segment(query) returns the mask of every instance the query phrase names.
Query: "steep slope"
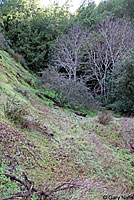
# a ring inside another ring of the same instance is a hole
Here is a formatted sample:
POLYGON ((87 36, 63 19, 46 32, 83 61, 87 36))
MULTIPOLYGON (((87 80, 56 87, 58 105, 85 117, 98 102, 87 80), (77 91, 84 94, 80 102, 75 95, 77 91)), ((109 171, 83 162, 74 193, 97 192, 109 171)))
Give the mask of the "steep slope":
POLYGON ((13 59, 5 52, 1 50, 0 53, 0 154, 1 158, 0 175, 0 199, 45 199, 74 200, 94 200, 107 199, 120 197, 133 195, 133 181, 134 170, 132 163, 134 156, 125 145, 124 140, 123 124, 125 119, 114 118, 109 125, 105 126, 98 123, 97 117, 92 117, 83 118, 76 115, 73 112, 53 106, 50 101, 51 106, 47 104, 50 102, 41 99, 35 95, 38 90, 35 83, 37 78, 32 75, 13 59), (14 179, 14 177, 29 185, 29 187, 14 179), (9 179, 9 175, 13 175, 9 179))

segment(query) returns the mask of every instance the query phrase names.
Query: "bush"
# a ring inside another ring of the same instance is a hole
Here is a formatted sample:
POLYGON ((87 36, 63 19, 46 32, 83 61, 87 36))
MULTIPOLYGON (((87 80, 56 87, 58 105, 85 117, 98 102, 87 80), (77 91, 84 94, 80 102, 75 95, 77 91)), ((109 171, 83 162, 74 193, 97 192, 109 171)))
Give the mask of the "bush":
POLYGON ((43 72, 42 79, 43 83, 47 86, 48 89, 55 92, 57 98, 62 104, 66 104, 71 107, 75 109, 89 109, 91 110, 95 104, 92 96, 85 85, 84 84, 84 83, 79 82, 75 82, 72 80, 67 79, 64 74, 61 74, 56 71, 52 69, 48 69, 43 72))
POLYGON ((4 111, 7 118, 12 120, 17 123, 17 122, 19 123, 23 123, 24 119, 24 117, 27 113, 23 105, 19 104, 21 103, 19 102, 14 99, 10 99, 8 98, 5 103, 4 106, 4 111))
POLYGON ((98 122, 101 124, 105 125, 109 125, 109 124, 112 120, 113 118, 111 113, 104 112, 100 112, 98 116, 98 122))
POLYGON ((123 138, 127 147, 128 147, 132 150, 134 150, 134 118, 130 118, 126 120, 125 121, 123 124, 122 133, 123 131, 123 138))
POLYGON ((22 55, 19 54, 14 52, 12 49, 8 48, 7 51, 12 58, 16 61, 20 63, 25 69, 28 69, 26 65, 26 63, 22 55))

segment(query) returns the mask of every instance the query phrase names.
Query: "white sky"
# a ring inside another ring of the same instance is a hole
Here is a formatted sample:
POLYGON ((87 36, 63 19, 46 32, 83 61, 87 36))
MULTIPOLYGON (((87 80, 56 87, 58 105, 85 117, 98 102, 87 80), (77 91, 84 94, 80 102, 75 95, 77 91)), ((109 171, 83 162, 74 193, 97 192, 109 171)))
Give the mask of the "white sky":
MULTIPOLYGON (((71 6, 70 11, 72 11, 72 12, 76 10, 81 4, 83 1, 84 0, 69 0, 71 6)), ((51 3, 55 0, 40 0, 41 4, 41 6, 46 6, 51 5, 51 3)), ((58 1, 60 6, 61 4, 61 6, 67 1, 65 0, 56 0, 57 3, 58 1)), ((95 0, 95 3, 97 4, 102 0, 95 0)))

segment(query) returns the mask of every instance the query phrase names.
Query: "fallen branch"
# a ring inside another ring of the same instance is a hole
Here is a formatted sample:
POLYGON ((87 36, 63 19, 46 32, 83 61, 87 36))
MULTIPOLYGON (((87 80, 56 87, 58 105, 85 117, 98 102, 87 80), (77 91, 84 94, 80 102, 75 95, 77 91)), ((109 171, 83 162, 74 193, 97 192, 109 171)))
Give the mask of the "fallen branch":
POLYGON ((34 183, 32 182, 31 186, 28 192, 25 196, 24 200, 27 200, 28 197, 31 196, 32 188, 33 190, 34 183))
POLYGON ((2 200, 16 199, 14 198, 18 197, 24 197, 25 195, 20 193, 16 193, 18 194, 15 194, 10 197, 3 199, 2 200))
POLYGON ((51 100, 55 103, 58 104, 59 103, 56 98, 53 98, 45 94, 44 93, 44 97, 45 97, 51 100))
MULTIPOLYGON (((4 174, 4 175, 12 180, 14 180, 20 183, 26 187, 28 189, 30 189, 30 186, 28 184, 21 180, 17 178, 13 175, 9 174, 4 174)), ((38 191, 34 188, 33 187, 33 191, 37 192, 38 191)))
POLYGON ((50 138, 54 136, 54 133, 48 130, 46 126, 45 128, 43 127, 37 127, 37 130, 41 132, 42 133, 43 133, 49 137, 50 137, 50 138))
MULTIPOLYGON (((43 99, 42 95, 43 96, 50 100, 54 102, 54 106, 63 107, 64 108, 65 107, 64 104, 60 103, 56 98, 53 98, 48 95, 47 95, 42 92, 36 92, 35 94, 42 99, 43 99)), ((70 108, 69 106, 68 108, 70 108)))
POLYGON ((42 94, 41 94, 38 92, 34 93, 40 98, 43 99, 42 94))
POLYGON ((32 182, 28 177, 27 173, 24 171, 23 174, 26 180, 27 181, 31 184, 33 184, 33 180, 32 182))
POLYGON ((46 199, 48 196, 45 192, 41 191, 40 192, 38 191, 40 190, 36 189, 33 185, 33 183, 30 179, 29 181, 27 174, 26 176, 26 173, 24 173, 25 177, 26 178, 28 182, 32 183, 30 187, 28 184, 21 180, 17 178, 13 175, 9 174, 4 174, 4 175, 12 180, 14 180, 20 183, 26 187, 29 191, 25 196, 24 194, 25 198, 27 194, 28 196, 30 191, 31 194, 32 191, 37 192, 38 192, 40 193, 39 194, 44 196, 46 199))
POLYGON ((69 189, 74 188, 78 187, 77 186, 75 182, 75 181, 68 183, 64 183, 51 190, 49 193, 49 195, 55 192, 56 192, 69 189), (63 187, 64 186, 66 187, 63 187))
POLYGON ((74 112, 75 114, 79 116, 86 117, 88 115, 86 113, 74 112))
POLYGON ((59 103, 54 103, 54 106, 56 106, 64 108, 65 106, 62 104, 58 102, 59 103))
POLYGON ((39 97, 43 99, 42 96, 43 96, 57 104, 58 103, 59 103, 56 98, 50 97, 50 96, 45 94, 42 92, 36 92, 35 94, 39 97))
POLYGON ((76 188, 78 186, 75 182, 75 181, 68 183, 64 183, 51 190, 48 189, 49 185, 44 185, 46 186, 45 191, 38 189, 37 190, 34 186, 34 182, 29 179, 27 173, 25 172, 23 172, 23 174, 25 178, 26 181, 30 183, 30 185, 19 179, 18 178, 11 174, 6 174, 8 173, 4 174, 4 175, 12 180, 14 180, 18 182, 27 188, 28 192, 26 194, 18 193, 8 198, 2 200, 4 200, 13 199, 17 197, 24 197, 24 200, 27 200, 28 197, 30 197, 32 192, 35 192, 36 194, 37 195, 43 198, 43 199, 46 198, 51 198, 51 195, 56 192, 64 190, 67 190, 72 188, 76 188))

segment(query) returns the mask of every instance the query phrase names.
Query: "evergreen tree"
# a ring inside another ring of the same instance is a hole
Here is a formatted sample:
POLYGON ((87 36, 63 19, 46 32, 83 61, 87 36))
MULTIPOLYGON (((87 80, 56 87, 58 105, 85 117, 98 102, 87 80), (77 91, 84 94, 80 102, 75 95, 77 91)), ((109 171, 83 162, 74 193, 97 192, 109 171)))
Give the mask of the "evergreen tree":
POLYGON ((48 54, 50 50, 52 45, 57 37, 61 34, 65 32, 68 28, 70 26, 69 13, 66 7, 61 8, 54 4, 50 7, 42 9, 39 7, 36 0, 32 0, 28 1, 24 0, 11 0, 3 3, 1 6, 2 17, 4 22, 4 27, 6 36, 10 39, 11 48, 12 48, 17 52, 23 55, 26 60, 28 67, 32 70, 39 70, 45 67, 48 63, 48 54))
POLYGON ((116 70, 114 74, 115 84, 115 88, 113 96, 113 104, 109 106, 117 111, 124 113, 128 115, 134 115, 134 49, 132 49, 132 50, 128 52, 126 56, 123 57, 121 62, 116 66, 116 70))

